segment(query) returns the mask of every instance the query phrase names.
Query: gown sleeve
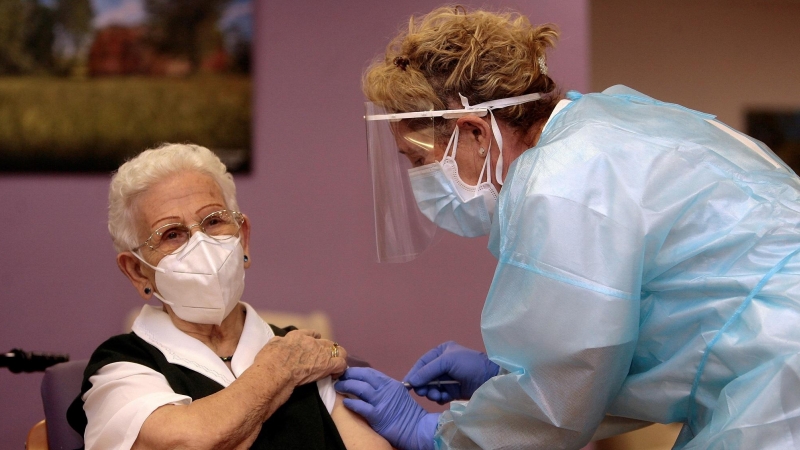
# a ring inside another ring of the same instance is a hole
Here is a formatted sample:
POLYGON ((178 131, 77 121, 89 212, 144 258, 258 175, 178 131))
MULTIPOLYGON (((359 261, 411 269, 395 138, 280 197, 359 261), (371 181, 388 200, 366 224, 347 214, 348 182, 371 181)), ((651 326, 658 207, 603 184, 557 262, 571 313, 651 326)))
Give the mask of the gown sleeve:
POLYGON ((501 367, 500 374, 481 386, 468 402, 456 402, 441 416, 435 440, 438 448, 479 448, 578 449, 589 441, 628 374, 638 334, 644 240, 638 204, 625 181, 614 176, 617 169, 606 155, 573 152, 572 160, 551 164, 536 159, 547 158, 547 147, 534 158, 520 158, 507 182, 490 238, 490 248, 499 261, 482 315, 481 325, 488 356, 501 367))

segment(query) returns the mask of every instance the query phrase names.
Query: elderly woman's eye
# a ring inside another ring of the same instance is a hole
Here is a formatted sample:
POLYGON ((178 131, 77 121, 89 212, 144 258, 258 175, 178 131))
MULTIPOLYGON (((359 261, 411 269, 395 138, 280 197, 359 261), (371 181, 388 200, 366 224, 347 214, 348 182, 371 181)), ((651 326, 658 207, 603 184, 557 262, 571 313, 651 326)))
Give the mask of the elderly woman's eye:
POLYGON ((185 235, 184 231, 176 228, 172 228, 165 231, 161 236, 161 241, 169 241, 182 239, 185 235))

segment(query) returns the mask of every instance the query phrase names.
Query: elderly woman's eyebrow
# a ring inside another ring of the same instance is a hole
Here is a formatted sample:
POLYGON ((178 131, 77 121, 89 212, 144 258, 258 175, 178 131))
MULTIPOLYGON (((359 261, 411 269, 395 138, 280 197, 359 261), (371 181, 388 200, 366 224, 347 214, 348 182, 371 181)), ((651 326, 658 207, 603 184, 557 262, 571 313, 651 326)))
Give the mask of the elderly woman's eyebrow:
MULTIPOLYGON (((151 224, 151 227, 155 227, 159 223, 169 220, 173 220, 177 223, 181 221, 181 218, 177 216, 168 216, 166 217, 160 218, 155 221, 151 224)), ((210 203, 196 210, 195 214, 200 214, 200 212, 205 210, 211 207, 218 207, 224 210, 225 206, 218 203, 210 203)))
POLYGON ((205 210, 210 207, 215 206, 213 207, 218 207, 225 210, 226 206, 218 203, 210 203, 200 208, 194 213, 199 214, 200 214, 201 211, 205 210))
POLYGON ((172 220, 176 222, 176 223, 180 221, 181 219, 180 217, 176 216, 169 216, 161 218, 160 218, 153 222, 150 227, 155 228, 157 224, 168 220, 172 220))

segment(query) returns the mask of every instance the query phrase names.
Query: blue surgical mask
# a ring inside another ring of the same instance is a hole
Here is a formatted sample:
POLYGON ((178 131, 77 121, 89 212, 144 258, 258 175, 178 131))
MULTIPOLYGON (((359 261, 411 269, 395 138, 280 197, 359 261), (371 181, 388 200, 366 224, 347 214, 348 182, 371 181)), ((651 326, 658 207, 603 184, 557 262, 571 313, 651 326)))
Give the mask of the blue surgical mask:
POLYGON ((473 186, 466 183, 460 178, 455 157, 458 138, 458 127, 456 127, 441 161, 408 170, 410 183, 419 208, 425 216, 441 228, 463 237, 474 237, 486 235, 490 232, 492 220, 497 200, 498 193, 491 181, 491 153, 487 152, 483 168, 479 177, 477 185, 473 186), (481 182, 485 173, 488 181, 481 182))

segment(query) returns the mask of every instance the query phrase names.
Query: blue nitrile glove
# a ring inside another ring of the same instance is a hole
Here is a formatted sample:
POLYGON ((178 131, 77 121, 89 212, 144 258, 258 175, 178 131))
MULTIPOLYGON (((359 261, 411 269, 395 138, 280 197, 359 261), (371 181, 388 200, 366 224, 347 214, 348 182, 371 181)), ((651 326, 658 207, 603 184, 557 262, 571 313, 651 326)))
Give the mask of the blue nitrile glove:
POLYGON ((429 351, 418 360, 403 380, 410 384, 418 395, 424 396, 440 404, 444 404, 453 400, 468 400, 479 387, 499 372, 499 366, 489 360, 486 354, 462 346, 452 341, 448 341, 429 351), (460 385, 427 386, 427 383, 438 380, 459 380, 460 385))
POLYGON ((357 367, 347 369, 335 384, 335 388, 339 393, 355 395, 358 399, 346 398, 342 401, 346 407, 365 418, 372 428, 389 442, 395 448, 410 450, 434 450, 434 436, 440 414, 426 412, 411 396, 403 384, 374 369, 357 367))

